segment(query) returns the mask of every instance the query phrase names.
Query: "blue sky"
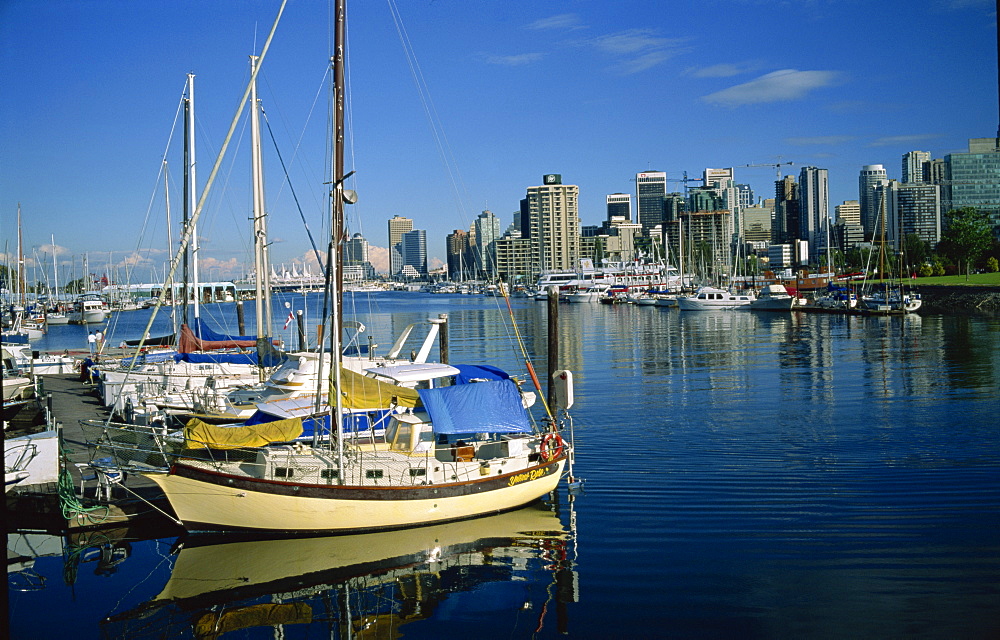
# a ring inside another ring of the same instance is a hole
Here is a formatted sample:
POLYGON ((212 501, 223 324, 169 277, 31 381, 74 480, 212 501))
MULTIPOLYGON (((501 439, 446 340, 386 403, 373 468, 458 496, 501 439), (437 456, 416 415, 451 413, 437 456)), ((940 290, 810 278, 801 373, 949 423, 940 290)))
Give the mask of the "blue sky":
MULTIPOLYGON (((580 187, 581 223, 597 224, 604 218, 606 194, 633 191, 636 171, 666 170, 669 179, 700 175, 703 168, 735 167, 737 182, 751 184, 758 196, 771 197, 776 168, 744 165, 790 162, 783 175, 810 165, 829 169, 831 206, 856 198, 860 166, 881 163, 898 179, 902 153, 920 149, 938 157, 966 149, 968 137, 991 137, 997 130, 996 16, 991 1, 713 0, 664 2, 437 0, 366 1, 349 5, 350 145, 347 162, 360 201, 348 210, 351 232, 362 232, 376 248, 387 246, 386 220, 399 213, 427 232, 430 257, 444 259, 444 237, 488 208, 508 224, 527 188, 551 172, 580 187)), ((0 2, 0 54, 3 60, 0 129, 4 151, 0 173, 0 252, 15 253, 17 202, 21 202, 26 263, 51 266, 52 235, 61 272, 80 275, 85 254, 93 271, 124 275, 123 264, 136 264, 134 280, 147 280, 168 261, 161 159, 167 154, 174 241, 180 221, 181 125, 167 146, 187 72, 196 73, 198 185, 202 189, 248 78, 247 56, 259 50, 281 3, 277 0, 225 1, 23 0, 0 2)), ((290 187, 266 129, 264 150, 273 262, 289 264, 311 253, 296 199, 319 246, 326 246, 327 67, 331 48, 329 10, 325 1, 290 0, 261 73, 260 92, 277 147, 290 175, 290 187)), ((213 189, 201 223, 203 277, 233 278, 250 262, 249 134, 241 122, 213 189)))

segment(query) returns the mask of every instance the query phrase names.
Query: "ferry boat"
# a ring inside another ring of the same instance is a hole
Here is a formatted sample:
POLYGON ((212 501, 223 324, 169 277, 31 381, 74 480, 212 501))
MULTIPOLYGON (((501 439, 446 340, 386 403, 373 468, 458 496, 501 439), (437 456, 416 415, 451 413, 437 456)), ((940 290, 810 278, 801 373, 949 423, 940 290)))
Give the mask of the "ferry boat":
POLYGON ((627 291, 634 289, 645 290, 650 288, 672 290, 680 290, 682 280, 680 272, 674 267, 658 263, 624 262, 608 262, 598 269, 593 267, 592 261, 585 259, 580 261, 580 270, 565 272, 547 272, 540 275, 535 288, 540 292, 546 292, 550 286, 557 286, 562 291, 570 292, 589 289, 597 285, 605 285, 623 288, 627 291))

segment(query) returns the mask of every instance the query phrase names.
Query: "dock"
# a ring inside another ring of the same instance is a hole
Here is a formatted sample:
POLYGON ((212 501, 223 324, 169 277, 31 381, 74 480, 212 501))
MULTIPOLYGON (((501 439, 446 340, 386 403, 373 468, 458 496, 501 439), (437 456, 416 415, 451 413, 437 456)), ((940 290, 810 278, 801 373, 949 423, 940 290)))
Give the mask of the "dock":
POLYGON ((90 467, 93 453, 88 447, 81 420, 107 421, 110 412, 103 405, 94 386, 80 379, 80 374, 39 376, 43 401, 50 409, 55 422, 61 430, 64 471, 71 476, 74 495, 68 496, 68 483, 37 485, 21 488, 16 487, 7 494, 8 529, 71 532, 99 528, 141 527, 164 530, 162 535, 175 535, 180 531, 165 497, 154 482, 140 475, 127 473, 122 482, 110 485, 109 495, 101 495, 96 475, 90 467))

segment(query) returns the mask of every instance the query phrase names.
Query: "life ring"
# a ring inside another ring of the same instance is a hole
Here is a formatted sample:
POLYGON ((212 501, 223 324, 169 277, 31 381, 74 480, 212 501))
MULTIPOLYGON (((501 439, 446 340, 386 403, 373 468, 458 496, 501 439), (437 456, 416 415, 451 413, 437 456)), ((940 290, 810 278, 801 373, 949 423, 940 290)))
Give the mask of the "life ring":
POLYGON ((542 438, 539 451, 542 459, 547 462, 554 460, 562 456, 565 448, 565 442, 558 433, 549 433, 542 438))

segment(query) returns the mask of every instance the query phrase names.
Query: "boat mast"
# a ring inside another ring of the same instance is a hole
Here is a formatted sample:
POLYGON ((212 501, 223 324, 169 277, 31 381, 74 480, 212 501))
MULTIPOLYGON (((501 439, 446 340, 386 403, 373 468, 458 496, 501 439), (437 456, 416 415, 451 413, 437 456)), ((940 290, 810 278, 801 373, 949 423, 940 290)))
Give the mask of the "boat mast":
MULTIPOLYGON (((271 337, 272 317, 270 306, 270 273, 267 240, 267 217, 264 201, 263 166, 260 133, 260 105, 258 100, 255 68, 259 63, 258 56, 250 56, 251 71, 252 75, 250 103, 251 129, 251 157, 253 200, 255 278, 257 345, 269 343, 271 337)), ((262 383, 266 378, 263 365, 259 369, 259 378, 262 383)), ((259 357, 263 350, 258 349, 259 357)))
MULTIPOLYGON (((185 153, 187 181, 190 185, 186 204, 189 212, 194 212, 196 205, 196 176, 195 143, 194 96, 194 74, 189 72, 188 77, 187 123, 185 127, 187 136, 185 153)), ((200 304, 199 257, 199 250, 197 229, 195 225, 192 231, 191 242, 192 266, 192 279, 194 294, 194 315, 196 319, 200 318, 200 304)), ((201 338, 200 323, 198 329, 198 337, 201 338)))
POLYGON ((344 484, 343 407, 341 368, 341 333, 343 324, 342 309, 343 278, 341 269, 344 214, 344 107, 345 92, 346 0, 335 0, 335 31, 333 65, 333 124, 334 128, 333 183, 331 209, 331 236, 328 266, 331 276, 329 280, 333 287, 330 340, 331 374, 331 388, 328 396, 331 409, 335 412, 331 416, 331 437, 336 437, 337 447, 338 480, 344 484))

